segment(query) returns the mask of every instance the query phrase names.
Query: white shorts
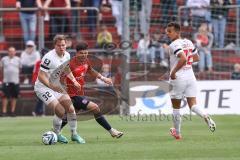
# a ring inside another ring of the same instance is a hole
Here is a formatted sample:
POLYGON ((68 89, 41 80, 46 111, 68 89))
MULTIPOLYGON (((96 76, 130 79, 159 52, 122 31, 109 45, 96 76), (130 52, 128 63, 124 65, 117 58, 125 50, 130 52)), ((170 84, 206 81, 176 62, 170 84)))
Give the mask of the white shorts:
POLYGON ((54 91, 51 89, 47 87, 41 83, 37 83, 36 85, 35 83, 34 90, 35 92, 38 97, 39 98, 47 105, 53 101, 56 100, 58 101, 61 97, 65 95, 65 94, 54 91))
POLYGON ((170 95, 172 99, 181 99, 185 97, 196 97, 197 95, 197 87, 196 80, 194 79, 189 79, 187 80, 170 80, 170 85, 171 83, 172 89, 170 91, 170 95))

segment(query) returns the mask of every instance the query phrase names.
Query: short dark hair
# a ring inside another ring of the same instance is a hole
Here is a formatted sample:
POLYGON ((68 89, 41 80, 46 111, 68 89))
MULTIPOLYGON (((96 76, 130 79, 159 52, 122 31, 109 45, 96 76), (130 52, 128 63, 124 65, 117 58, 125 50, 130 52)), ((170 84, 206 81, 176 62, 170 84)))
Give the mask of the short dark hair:
POLYGON ((179 23, 175 22, 171 22, 169 23, 168 23, 167 27, 173 27, 175 31, 178 31, 178 33, 181 29, 181 27, 179 23))
POLYGON ((58 41, 62 41, 63 39, 66 43, 66 36, 64 35, 56 35, 53 40, 54 44, 55 45, 58 41))
POLYGON ((76 46, 76 51, 78 52, 79 51, 88 49, 88 44, 85 42, 79 42, 76 46))

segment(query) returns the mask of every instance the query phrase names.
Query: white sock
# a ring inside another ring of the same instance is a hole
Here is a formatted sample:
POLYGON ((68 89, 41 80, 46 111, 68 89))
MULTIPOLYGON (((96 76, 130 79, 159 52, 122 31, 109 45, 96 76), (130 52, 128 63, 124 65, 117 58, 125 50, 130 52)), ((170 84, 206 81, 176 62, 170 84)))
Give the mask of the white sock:
POLYGON ((73 113, 67 113, 67 120, 70 127, 70 132, 71 130, 72 135, 76 135, 77 133, 77 124, 76 113, 75 112, 73 113))
POLYGON ((111 134, 113 134, 113 128, 112 127, 111 129, 107 131, 111 134))
POLYGON ((54 115, 53 120, 53 129, 54 131, 57 135, 60 134, 61 131, 62 119, 60 118, 56 115, 54 115))
POLYGON ((191 111, 195 113, 202 118, 205 118, 206 117, 206 113, 203 113, 205 112, 200 109, 198 109, 200 108, 196 106, 198 105, 194 105, 191 107, 191 111))
POLYGON ((173 119, 174 127, 176 130, 176 132, 179 136, 180 132, 181 124, 181 120, 180 109, 173 109, 173 119))

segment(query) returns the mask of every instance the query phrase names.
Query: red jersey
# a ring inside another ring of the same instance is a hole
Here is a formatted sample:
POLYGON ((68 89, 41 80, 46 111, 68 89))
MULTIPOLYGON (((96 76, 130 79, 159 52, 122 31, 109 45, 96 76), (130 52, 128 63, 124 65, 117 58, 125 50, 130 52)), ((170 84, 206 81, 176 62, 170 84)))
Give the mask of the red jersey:
POLYGON ((83 87, 85 83, 85 82, 84 78, 86 74, 90 69, 91 71, 91 66, 88 60, 84 61, 80 61, 75 57, 70 60, 70 65, 69 65, 72 72, 74 76, 77 81, 81 86, 81 88, 80 90, 74 86, 72 81, 68 78, 66 78, 67 91, 70 97, 77 96, 79 96, 84 95, 84 91, 83 87))
POLYGON ((32 77, 32 83, 34 84, 38 76, 38 73, 40 69, 41 60, 40 60, 35 63, 33 72, 32 77))
MULTIPOLYGON (((65 0, 52 0, 50 4, 50 7, 54 7, 52 8, 57 7, 66 7, 66 3, 65 0)), ((68 13, 68 11, 66 10, 58 10, 54 11, 49 11, 50 14, 55 15, 59 15, 60 16, 69 14, 68 13)))

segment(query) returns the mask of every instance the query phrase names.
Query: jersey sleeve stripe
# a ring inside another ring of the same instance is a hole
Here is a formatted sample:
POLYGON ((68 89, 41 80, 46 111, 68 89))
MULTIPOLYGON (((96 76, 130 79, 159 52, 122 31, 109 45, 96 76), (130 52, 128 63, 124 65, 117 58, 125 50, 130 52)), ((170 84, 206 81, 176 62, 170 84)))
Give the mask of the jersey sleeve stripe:
POLYGON ((40 67, 45 68, 43 69, 49 70, 49 68, 41 64, 40 67))
POLYGON ((174 51, 174 55, 179 51, 183 49, 178 49, 174 51))
POLYGON ((197 48, 194 48, 192 52, 196 52, 197 50, 197 48))

